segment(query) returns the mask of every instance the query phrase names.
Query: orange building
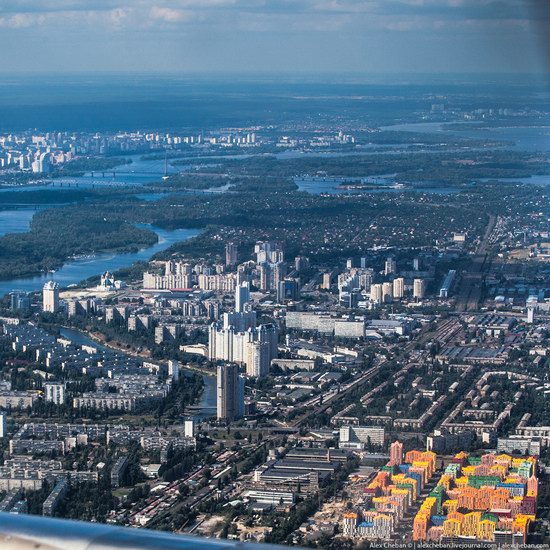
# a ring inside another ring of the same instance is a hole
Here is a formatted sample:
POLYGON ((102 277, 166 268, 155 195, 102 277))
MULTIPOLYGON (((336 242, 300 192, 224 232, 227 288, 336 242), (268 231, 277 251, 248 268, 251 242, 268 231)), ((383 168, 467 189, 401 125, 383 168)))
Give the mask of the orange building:
POLYGON ((530 496, 534 496, 534 497, 538 496, 538 480, 536 476, 532 475, 527 481, 527 495, 530 496))
POLYGON ((390 445, 390 460, 389 464, 398 466, 403 463, 403 444, 398 441, 396 441, 390 445))
POLYGON ((427 532, 428 528, 429 516, 425 515, 417 514, 414 520, 413 525, 413 540, 418 542, 419 541, 427 541, 427 532))

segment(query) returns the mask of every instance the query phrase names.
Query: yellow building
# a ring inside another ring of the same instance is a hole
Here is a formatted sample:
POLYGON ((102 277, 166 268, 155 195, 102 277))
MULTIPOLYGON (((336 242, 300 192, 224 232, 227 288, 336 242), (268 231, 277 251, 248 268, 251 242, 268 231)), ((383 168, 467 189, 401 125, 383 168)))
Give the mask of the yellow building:
POLYGON ((462 533, 462 524, 463 522, 458 519, 446 519, 443 524, 443 537, 459 537, 462 533))
POLYGON ((466 536, 478 536, 478 528, 481 521, 482 512, 478 511, 467 513, 464 517, 464 522, 462 528, 462 534, 466 536))
POLYGON ((485 541, 494 541, 494 533, 496 529, 497 525, 495 522, 488 519, 485 519, 479 523, 478 534, 478 538, 485 541))

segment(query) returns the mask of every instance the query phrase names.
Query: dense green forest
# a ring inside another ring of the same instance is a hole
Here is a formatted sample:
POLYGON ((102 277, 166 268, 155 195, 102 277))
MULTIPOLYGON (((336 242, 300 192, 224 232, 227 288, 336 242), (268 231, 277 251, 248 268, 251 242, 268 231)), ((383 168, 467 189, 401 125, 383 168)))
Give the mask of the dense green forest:
POLYGON ((394 174, 398 181, 415 183, 432 181, 443 182, 447 185, 464 185, 480 179, 521 178, 537 174, 543 175, 550 174, 549 160, 550 155, 494 150, 472 150, 461 152, 445 152, 428 154, 417 152, 402 152, 398 154, 384 154, 314 157, 304 157, 289 159, 278 159, 274 156, 265 156, 221 161, 223 167, 202 167, 203 173, 226 170, 234 176, 273 176, 281 178, 307 174, 312 175, 321 174, 329 176, 358 177, 376 176, 386 174, 394 174))
POLYGON ((83 205, 59 208, 37 212, 33 218, 29 233, 11 234, 0 237, 0 279, 5 279, 30 275, 43 271, 59 268, 67 258, 75 255, 86 254, 108 249, 130 251, 139 247, 154 245, 158 239, 154 232, 137 227, 124 221, 123 217, 111 218, 108 213, 95 205, 88 208, 83 205))
POLYGON ((54 172, 54 176, 74 176, 81 175, 86 172, 108 170, 124 164, 131 164, 131 159, 116 157, 80 157, 56 168, 54 172))

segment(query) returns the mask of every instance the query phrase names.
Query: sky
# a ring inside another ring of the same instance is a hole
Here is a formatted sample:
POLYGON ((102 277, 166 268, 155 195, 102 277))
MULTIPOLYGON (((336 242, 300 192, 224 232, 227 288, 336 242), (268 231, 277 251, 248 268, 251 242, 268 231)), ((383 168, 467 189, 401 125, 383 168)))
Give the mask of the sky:
POLYGON ((360 73, 542 73, 550 70, 550 0, 136 0, 0 0, 0 73, 87 73, 110 72, 231 73, 360 73))

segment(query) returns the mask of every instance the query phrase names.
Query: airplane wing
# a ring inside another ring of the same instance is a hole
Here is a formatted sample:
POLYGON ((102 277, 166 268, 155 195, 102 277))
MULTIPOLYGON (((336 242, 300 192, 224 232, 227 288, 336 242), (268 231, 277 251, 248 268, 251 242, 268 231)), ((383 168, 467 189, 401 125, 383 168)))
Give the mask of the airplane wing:
POLYGON ((250 550, 274 550, 283 548, 269 545, 237 542, 218 539, 210 539, 129 528, 119 527, 102 524, 61 520, 28 515, 16 515, 0 513, 0 549, 5 550, 238 550, 244 548, 250 550))

